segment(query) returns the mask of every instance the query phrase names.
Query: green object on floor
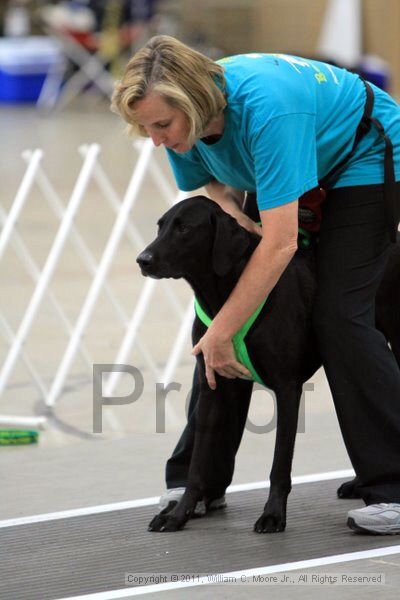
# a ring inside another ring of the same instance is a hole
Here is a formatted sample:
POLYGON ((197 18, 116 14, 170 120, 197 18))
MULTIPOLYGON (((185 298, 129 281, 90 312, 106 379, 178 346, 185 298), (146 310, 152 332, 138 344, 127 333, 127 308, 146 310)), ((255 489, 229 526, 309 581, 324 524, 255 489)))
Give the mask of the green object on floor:
POLYGON ((39 436, 39 432, 34 430, 12 429, 0 429, 0 446, 5 445, 20 445, 37 443, 39 436))

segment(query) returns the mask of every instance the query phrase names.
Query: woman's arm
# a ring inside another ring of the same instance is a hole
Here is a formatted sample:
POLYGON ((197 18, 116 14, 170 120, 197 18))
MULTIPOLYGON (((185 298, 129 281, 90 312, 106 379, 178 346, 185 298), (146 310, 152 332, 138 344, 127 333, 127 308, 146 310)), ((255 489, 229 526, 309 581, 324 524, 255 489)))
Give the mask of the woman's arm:
POLYGON ((238 363, 235 357, 231 341, 233 336, 243 325, 276 284, 292 258, 297 248, 298 222, 298 204, 297 200, 288 204, 260 212, 262 224, 262 239, 252 256, 230 296, 213 321, 207 332, 195 347, 193 353, 203 352, 206 366, 206 375, 210 388, 215 389, 215 371, 223 376, 231 378, 243 375, 243 366, 238 363))
POLYGON ((243 207, 245 196, 244 192, 223 184, 215 180, 205 186, 207 192, 211 199, 215 201, 222 209, 236 219, 240 225, 249 231, 261 235, 260 227, 253 221, 243 213, 243 207))

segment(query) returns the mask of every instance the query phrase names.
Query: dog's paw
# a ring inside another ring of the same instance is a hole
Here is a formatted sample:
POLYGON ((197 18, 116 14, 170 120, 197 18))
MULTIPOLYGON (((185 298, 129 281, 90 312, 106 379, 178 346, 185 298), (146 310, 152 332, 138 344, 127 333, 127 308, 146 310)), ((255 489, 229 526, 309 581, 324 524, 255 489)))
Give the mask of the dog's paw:
POLYGON ((177 518, 173 515, 161 512, 154 517, 149 524, 148 531, 161 532, 175 532, 183 528, 186 521, 183 522, 177 518))
POLYGON ((361 484, 356 476, 355 478, 350 481, 343 483, 337 490, 337 494, 338 498, 343 499, 355 499, 361 497, 359 492, 357 488, 361 484))
POLYGON ((286 524, 286 520, 282 516, 274 515, 270 513, 263 513, 254 525, 254 531, 257 533, 270 533, 281 532, 285 530, 286 524))

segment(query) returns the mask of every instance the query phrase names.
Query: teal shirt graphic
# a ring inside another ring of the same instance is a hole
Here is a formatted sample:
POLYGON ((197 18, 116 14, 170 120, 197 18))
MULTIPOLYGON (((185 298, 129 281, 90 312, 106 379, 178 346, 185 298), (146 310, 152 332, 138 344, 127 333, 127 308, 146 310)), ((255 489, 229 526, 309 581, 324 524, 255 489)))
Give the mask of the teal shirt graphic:
MULTIPOLYGON (((222 138, 214 144, 208 145, 199 140, 189 152, 182 154, 166 149, 179 189, 186 191, 198 189, 213 179, 239 189, 257 193, 258 206, 262 210, 281 205, 294 200, 317 185, 324 176, 350 152, 358 124, 363 114, 366 94, 364 85, 358 76, 343 69, 320 62, 282 54, 245 54, 219 60, 225 69, 227 100, 228 104, 224 112, 225 126, 222 138)), ((370 131, 360 143, 355 153, 333 186, 337 187, 382 183, 384 179, 383 161, 384 144, 373 126, 370 131)), ((394 146, 396 180, 400 180, 400 109, 394 99, 378 88, 372 85, 375 95, 373 116, 381 121, 394 146)))

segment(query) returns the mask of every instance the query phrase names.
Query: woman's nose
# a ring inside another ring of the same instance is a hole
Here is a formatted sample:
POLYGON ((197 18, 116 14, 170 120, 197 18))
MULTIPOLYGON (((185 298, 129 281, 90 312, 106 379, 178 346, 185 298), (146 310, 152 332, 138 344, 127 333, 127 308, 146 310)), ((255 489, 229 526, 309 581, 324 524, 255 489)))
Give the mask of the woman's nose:
POLYGON ((165 140, 163 135, 159 133, 152 133, 150 134, 154 145, 157 147, 161 145, 165 140))

